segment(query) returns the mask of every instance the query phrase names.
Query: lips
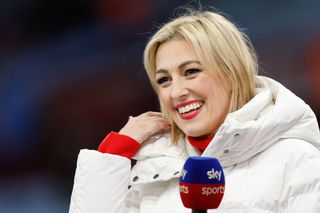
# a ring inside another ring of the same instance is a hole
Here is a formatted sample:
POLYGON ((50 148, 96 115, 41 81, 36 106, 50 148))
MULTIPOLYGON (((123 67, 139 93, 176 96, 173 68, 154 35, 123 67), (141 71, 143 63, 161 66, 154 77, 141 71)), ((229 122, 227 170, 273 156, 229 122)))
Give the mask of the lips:
POLYGON ((202 109, 203 102, 202 101, 194 100, 192 101, 190 101, 179 104, 176 107, 180 117, 185 120, 188 120, 193 118, 198 115, 198 114, 202 109))

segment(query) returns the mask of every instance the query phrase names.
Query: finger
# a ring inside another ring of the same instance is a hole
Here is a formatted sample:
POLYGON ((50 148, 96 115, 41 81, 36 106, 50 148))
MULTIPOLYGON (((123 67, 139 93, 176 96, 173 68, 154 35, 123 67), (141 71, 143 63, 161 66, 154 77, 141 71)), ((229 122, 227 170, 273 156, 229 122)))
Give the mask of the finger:
POLYGON ((159 122, 167 124, 170 124, 170 122, 166 119, 162 117, 154 116, 152 116, 145 119, 149 119, 150 122, 159 122))
POLYGON ((140 115, 143 116, 150 116, 163 117, 163 114, 161 112, 150 111, 146 112, 140 115))
POLYGON ((163 119, 158 119, 157 124, 157 128, 160 129, 165 129, 166 130, 171 128, 171 127, 170 123, 163 119))
POLYGON ((165 123, 158 123, 156 127, 155 131, 153 131, 153 135, 162 134, 167 132, 171 130, 171 126, 169 124, 165 123))

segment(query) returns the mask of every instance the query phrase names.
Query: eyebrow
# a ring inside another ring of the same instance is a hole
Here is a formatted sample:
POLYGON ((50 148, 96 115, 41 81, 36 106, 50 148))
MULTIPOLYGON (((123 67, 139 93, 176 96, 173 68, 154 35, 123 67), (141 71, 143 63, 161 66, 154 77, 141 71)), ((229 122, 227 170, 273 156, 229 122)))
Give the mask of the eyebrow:
POLYGON ((202 64, 198 61, 196 60, 190 60, 185 62, 184 62, 178 66, 178 69, 181 69, 186 66, 193 63, 196 63, 200 65, 202 64))
MULTIPOLYGON (((194 63, 196 63, 200 65, 202 64, 198 61, 196 60, 188 60, 190 61, 186 61, 182 63, 178 66, 178 69, 181 69, 188 65, 194 63)), ((160 69, 156 71, 156 74, 163 73, 167 73, 168 71, 164 69, 160 69)))

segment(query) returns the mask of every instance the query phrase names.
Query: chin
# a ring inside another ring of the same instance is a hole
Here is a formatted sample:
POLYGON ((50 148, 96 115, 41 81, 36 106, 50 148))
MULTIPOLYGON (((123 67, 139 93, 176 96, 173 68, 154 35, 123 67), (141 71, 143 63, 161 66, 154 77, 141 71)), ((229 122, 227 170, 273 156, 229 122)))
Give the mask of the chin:
POLYGON ((194 129, 194 128, 190 129, 184 129, 183 131, 186 136, 197 137, 199 137, 203 135, 202 131, 194 129))

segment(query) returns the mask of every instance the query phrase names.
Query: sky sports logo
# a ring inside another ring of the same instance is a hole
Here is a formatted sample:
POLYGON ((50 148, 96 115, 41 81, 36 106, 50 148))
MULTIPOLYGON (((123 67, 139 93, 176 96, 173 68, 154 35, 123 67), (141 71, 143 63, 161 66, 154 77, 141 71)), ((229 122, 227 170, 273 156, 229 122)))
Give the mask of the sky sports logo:
MULTIPOLYGON (((223 196, 225 188, 224 184, 197 183, 192 183, 193 181, 187 182, 189 181, 186 182, 180 182, 179 187, 179 189, 180 193, 184 194, 188 194, 191 192, 189 191, 197 192, 197 194, 205 195, 206 196, 219 194, 223 196)), ((207 171, 206 172, 206 179, 210 181, 216 181, 220 182, 223 174, 221 170, 216 170, 213 168, 207 171)), ((187 170, 183 169, 181 173, 181 180, 185 180, 186 177, 188 172, 187 170)))
POLYGON ((210 196, 208 195, 224 194, 225 188, 225 186, 220 184, 217 184, 204 186, 201 184, 189 184, 185 183, 181 184, 180 182, 179 189, 180 193, 187 194, 189 194, 192 188, 193 190, 191 191, 200 191, 201 195, 210 196))
MULTIPOLYGON (((215 179, 219 181, 221 180, 222 175, 222 171, 220 170, 215 170, 213 167, 211 170, 207 171, 207 178, 210 180, 215 179)), ((184 180, 186 176, 188 171, 184 169, 181 172, 181 176, 183 181, 184 180)))

